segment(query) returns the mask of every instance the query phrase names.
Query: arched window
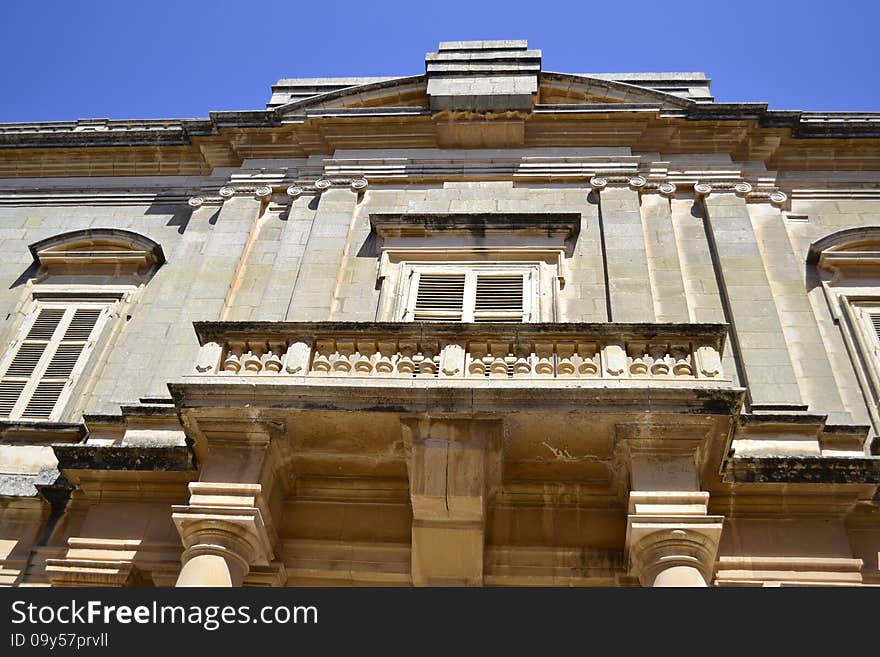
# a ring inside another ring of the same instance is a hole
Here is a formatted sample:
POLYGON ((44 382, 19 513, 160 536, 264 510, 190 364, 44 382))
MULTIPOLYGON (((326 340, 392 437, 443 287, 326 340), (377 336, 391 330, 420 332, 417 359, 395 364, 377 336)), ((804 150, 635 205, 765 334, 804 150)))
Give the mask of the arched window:
POLYGON ((132 232, 113 229, 91 229, 57 235, 30 245, 36 274, 28 283, 28 292, 22 300, 19 320, 13 328, 8 346, 0 360, 0 419, 61 421, 65 419, 65 409, 84 374, 94 368, 89 359, 105 342, 116 327, 121 308, 131 302, 137 291, 165 261, 161 247, 150 239, 132 232))

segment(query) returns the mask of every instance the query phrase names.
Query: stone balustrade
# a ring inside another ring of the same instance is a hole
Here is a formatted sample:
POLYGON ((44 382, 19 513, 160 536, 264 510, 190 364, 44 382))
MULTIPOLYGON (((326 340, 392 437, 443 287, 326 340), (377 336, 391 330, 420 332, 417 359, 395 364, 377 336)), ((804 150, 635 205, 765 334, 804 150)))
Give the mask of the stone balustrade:
POLYGON ((577 379, 724 380, 720 359, 727 327, 716 324, 512 324, 504 323, 266 323, 215 322, 195 324, 202 346, 196 374, 232 376, 276 376, 462 379, 577 379))

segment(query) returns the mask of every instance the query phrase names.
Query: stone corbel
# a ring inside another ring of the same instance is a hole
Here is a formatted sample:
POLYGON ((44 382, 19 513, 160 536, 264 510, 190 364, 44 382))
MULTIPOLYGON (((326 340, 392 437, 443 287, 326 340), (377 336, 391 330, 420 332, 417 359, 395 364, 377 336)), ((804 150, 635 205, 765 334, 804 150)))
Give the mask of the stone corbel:
POLYGON ((413 514, 412 537, 412 581, 417 586, 435 585, 480 586, 483 581, 483 565, 485 510, 488 498, 500 479, 500 423, 491 421, 415 418, 403 420, 413 514))

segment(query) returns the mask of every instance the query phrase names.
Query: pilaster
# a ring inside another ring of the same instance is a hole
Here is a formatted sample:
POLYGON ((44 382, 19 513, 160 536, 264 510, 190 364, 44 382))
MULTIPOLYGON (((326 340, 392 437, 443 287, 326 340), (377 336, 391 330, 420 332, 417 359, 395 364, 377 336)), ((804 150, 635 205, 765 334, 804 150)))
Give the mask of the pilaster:
POLYGON ((679 249, 674 232, 670 199, 667 194, 655 192, 641 194, 641 209, 644 231, 646 256, 654 302, 656 322, 689 322, 689 313, 681 263, 679 257, 679 249))
POLYGON ((706 214, 707 231, 715 251, 716 262, 722 285, 721 294, 726 301, 731 327, 731 340, 741 366, 740 373, 748 389, 753 410, 805 410, 777 309, 746 204, 745 194, 752 189, 749 183, 741 183, 733 189, 713 190, 711 186, 701 183, 694 186, 695 191, 702 196, 706 214))
POLYGON ((610 305, 609 316, 612 322, 654 322, 656 318, 649 273, 644 231, 642 222, 638 187, 644 185, 644 178, 638 176, 633 178, 632 183, 625 181, 612 181, 598 176, 591 179, 591 186, 599 193, 600 213, 610 305))
POLYGON ((286 316, 287 321, 329 321, 338 277, 343 260, 354 214, 360 191, 367 185, 364 178, 323 178, 314 184, 321 192, 316 213, 314 217, 286 316))

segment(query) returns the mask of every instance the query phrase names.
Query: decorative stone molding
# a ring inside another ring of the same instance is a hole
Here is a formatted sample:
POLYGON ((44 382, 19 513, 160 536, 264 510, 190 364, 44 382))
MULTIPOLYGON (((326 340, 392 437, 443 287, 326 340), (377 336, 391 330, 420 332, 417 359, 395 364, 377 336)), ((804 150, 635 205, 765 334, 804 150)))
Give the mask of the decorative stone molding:
POLYGON ((594 176, 589 180, 589 182, 594 191, 598 191, 605 188, 608 184, 608 180, 604 177, 600 176, 594 176))
POLYGON ((286 188, 286 194, 291 198, 297 198, 305 194, 319 194, 328 189, 335 187, 342 187, 349 186, 353 192, 358 192, 364 189, 368 186, 368 182, 366 178, 362 176, 358 177, 346 177, 325 177, 312 181, 305 181, 299 180, 292 184, 286 188))
POLYGON ((137 570, 130 561, 60 558, 62 559, 47 559, 45 571, 53 587, 63 586, 68 587, 122 587, 134 584, 139 579, 137 570))
POLYGON ((638 190, 646 187, 647 183, 648 183, 647 179, 640 175, 630 178, 628 182, 631 187, 638 190))
POLYGON ((776 190, 778 191, 771 192, 768 197, 771 202, 777 205, 784 205, 788 199, 787 195, 784 192, 776 190))
POLYGON ((336 177, 330 178, 326 177, 315 181, 314 186, 320 190, 328 189, 332 187, 341 187, 348 186, 354 191, 358 191, 367 187, 368 181, 363 177, 358 177, 354 178, 348 177, 336 177))
POLYGON ((273 191, 271 186, 267 185, 241 184, 237 183, 235 184, 227 185, 220 188, 219 195, 224 199, 229 199, 238 196, 251 196, 257 199, 262 199, 270 197, 273 191))
POLYGON ((860 272, 880 270, 880 226, 868 226, 849 228, 834 232, 812 243, 808 250, 807 263, 844 278, 857 278, 860 272))
POLYGON ((121 280, 127 276, 139 282, 148 280, 165 262, 165 256, 160 245, 148 237, 127 230, 94 228, 75 231, 52 236, 29 245, 29 249, 40 270, 39 280, 43 281, 55 276, 64 277, 74 275, 90 276, 105 275, 121 280))
POLYGON ((666 196, 671 197, 676 193, 677 188, 675 184, 670 182, 665 182, 659 184, 657 188, 660 193, 666 196))
POLYGON ((225 199, 223 196, 200 196, 191 197, 187 202, 190 207, 197 208, 204 206, 221 206, 225 199))
POLYGON ((694 184, 694 192, 700 197, 706 197, 715 192, 732 192, 751 202, 768 201, 778 206, 784 205, 788 201, 788 196, 777 188, 764 185, 756 185, 744 180, 712 180, 711 183, 705 182, 698 182, 694 184))
POLYGON ((710 194, 713 190, 712 186, 706 183, 698 182, 693 187, 695 193, 700 196, 706 196, 710 194))

